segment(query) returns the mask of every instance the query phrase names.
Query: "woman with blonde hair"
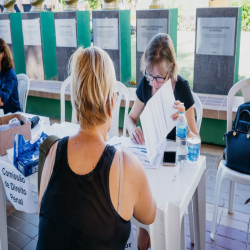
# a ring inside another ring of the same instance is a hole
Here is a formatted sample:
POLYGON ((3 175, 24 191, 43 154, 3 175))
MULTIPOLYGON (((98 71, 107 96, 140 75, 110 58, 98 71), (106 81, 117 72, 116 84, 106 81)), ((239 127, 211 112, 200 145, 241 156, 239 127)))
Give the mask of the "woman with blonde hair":
MULTIPOLYGON (((179 109, 180 102, 184 103, 186 110, 186 116, 188 124, 188 137, 200 137, 196 125, 194 111, 194 100, 188 83, 185 79, 178 75, 178 71, 174 48, 171 38, 168 34, 160 33, 152 38, 145 50, 141 59, 141 70, 144 75, 136 91, 136 98, 127 120, 127 129, 131 138, 135 143, 144 144, 144 138, 143 133, 140 127, 136 125, 143 110, 149 99, 170 79, 172 84, 173 92, 176 100, 174 104, 175 109, 179 109)), ((139 249, 142 250, 148 249, 150 245, 150 240, 148 234, 144 229, 140 229, 138 241, 139 249)), ((176 136, 176 127, 168 134, 167 139, 175 140, 176 136)), ((175 121, 178 117, 179 113, 178 111, 174 114, 169 114, 175 121)))
MULTIPOLYGON (((133 216, 143 224, 149 224, 154 221, 156 210, 156 204, 153 197, 142 165, 134 155, 126 151, 118 151, 113 147, 106 144, 107 134, 111 127, 113 110, 116 100, 116 79, 114 66, 108 54, 98 47, 91 47, 85 49, 79 48, 72 57, 71 66, 72 85, 71 90, 72 103, 75 107, 80 128, 76 135, 64 138, 52 147, 50 151, 56 150, 55 162, 52 175, 41 201, 39 228, 39 235, 37 249, 52 250, 58 249, 117 250, 124 250, 131 231, 131 217, 133 216)), ((46 168, 47 157, 44 168, 46 168)))

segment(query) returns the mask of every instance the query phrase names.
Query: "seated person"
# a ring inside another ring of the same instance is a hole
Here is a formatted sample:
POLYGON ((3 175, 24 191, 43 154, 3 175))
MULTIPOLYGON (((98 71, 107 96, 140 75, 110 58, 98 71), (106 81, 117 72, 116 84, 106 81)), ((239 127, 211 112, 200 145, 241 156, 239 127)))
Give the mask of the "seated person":
MULTIPOLYGON (((141 70, 144 75, 136 91, 136 98, 127 120, 127 129, 131 138, 135 143, 144 144, 144 138, 143 133, 140 127, 136 125, 143 110, 149 99, 170 79, 171 79, 174 96, 177 101, 173 104, 175 108, 179 109, 180 102, 183 102, 187 112, 185 114, 187 119, 189 130, 188 137, 200 137, 196 125, 194 111, 194 101, 188 82, 182 77, 178 75, 178 71, 174 48, 171 38, 168 34, 160 33, 153 37, 147 46, 141 58, 141 70)), ((140 229, 138 243, 140 250, 148 249, 150 245, 150 240, 148 234, 144 229, 140 229)), ((168 134, 167 138, 174 140, 176 139, 176 127, 168 134)), ((170 114, 174 120, 178 118, 178 111, 174 114, 170 114)))
POLYGON ((19 100, 18 91, 18 83, 16 75, 13 69, 13 61, 12 56, 10 50, 8 46, 4 40, 0 38, 0 109, 3 109, 5 115, 6 114, 10 112, 10 113, 14 113, 18 111, 21 111, 19 100))
MULTIPOLYGON (((39 197, 41 201, 39 227, 39 234, 37 246, 37 250, 73 249, 110 250, 124 250, 131 231, 131 217, 133 216, 143 224, 150 224, 154 221, 156 213, 156 204, 151 192, 145 172, 139 160, 129 151, 123 150, 123 164, 119 163, 120 155, 115 148, 106 144, 107 135, 111 127, 114 108, 117 96, 116 87, 116 77, 113 63, 107 53, 98 47, 90 47, 85 49, 80 48, 73 54, 70 67, 72 79, 71 93, 72 103, 75 107, 80 128, 76 135, 64 138, 53 145, 49 152, 56 150, 56 156, 52 174, 44 193, 43 197, 39 197)), ((50 160, 46 158, 44 169, 50 160)), ((43 172, 41 181, 43 185, 43 172)))

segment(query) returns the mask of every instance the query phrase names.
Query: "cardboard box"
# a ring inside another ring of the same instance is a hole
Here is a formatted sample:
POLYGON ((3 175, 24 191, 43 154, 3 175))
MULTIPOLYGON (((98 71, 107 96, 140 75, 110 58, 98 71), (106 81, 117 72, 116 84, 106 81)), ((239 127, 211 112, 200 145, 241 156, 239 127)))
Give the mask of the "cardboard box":
POLYGON ((7 116, 0 117, 0 125, 8 124, 11 119, 16 118, 20 121, 21 120, 22 120, 24 124, 23 125, 0 132, 0 154, 1 156, 7 154, 7 150, 14 147, 14 136, 15 134, 19 134, 23 135, 25 139, 30 140, 31 140, 31 123, 29 119, 20 114, 12 114, 10 115, 5 115, 7 116))

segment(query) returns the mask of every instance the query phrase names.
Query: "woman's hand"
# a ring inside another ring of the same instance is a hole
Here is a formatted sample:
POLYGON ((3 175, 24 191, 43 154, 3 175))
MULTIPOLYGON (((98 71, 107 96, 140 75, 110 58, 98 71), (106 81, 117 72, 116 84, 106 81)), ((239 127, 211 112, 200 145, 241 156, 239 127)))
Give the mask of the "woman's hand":
POLYGON ((179 110, 174 114, 171 116, 174 121, 176 121, 179 115, 179 111, 180 103, 182 102, 178 101, 175 101, 174 104, 174 108, 179 110))
POLYGON ((130 137, 135 143, 140 144, 144 144, 145 142, 144 138, 143 133, 140 127, 138 127, 140 126, 136 127, 131 131, 130 132, 130 137))
POLYGON ((4 105, 0 97, 0 106, 3 106, 4 105))

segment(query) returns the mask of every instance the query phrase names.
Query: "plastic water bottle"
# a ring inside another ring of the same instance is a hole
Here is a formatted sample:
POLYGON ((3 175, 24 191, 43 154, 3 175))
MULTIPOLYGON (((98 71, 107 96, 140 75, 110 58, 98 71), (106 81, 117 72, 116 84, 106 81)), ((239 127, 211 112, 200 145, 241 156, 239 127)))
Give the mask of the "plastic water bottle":
POLYGON ((179 116, 177 120, 178 123, 176 127, 176 139, 177 145, 176 160, 176 164, 181 165, 185 164, 185 163, 187 160, 187 138, 188 126, 187 121, 185 115, 185 108, 183 103, 181 103, 181 105, 179 109, 179 116))

